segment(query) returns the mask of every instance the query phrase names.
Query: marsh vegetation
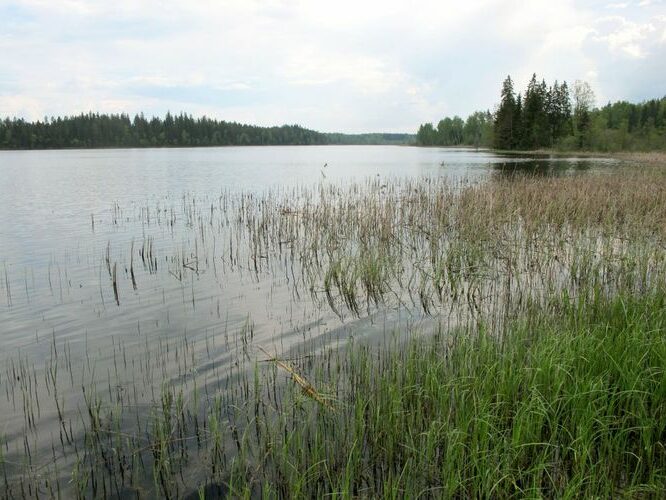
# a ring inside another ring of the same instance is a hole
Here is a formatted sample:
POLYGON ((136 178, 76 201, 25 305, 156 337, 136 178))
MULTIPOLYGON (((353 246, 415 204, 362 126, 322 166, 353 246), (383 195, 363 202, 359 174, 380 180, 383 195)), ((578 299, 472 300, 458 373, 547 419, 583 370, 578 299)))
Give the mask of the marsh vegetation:
POLYGON ((92 288, 98 300, 95 313, 106 322, 115 322, 127 303, 143 305, 133 331, 112 331, 96 343, 58 331, 29 333, 34 339, 1 355, 0 392, 3 426, 0 430, 0 476, 5 497, 214 496, 460 496, 658 496, 666 487, 666 295, 666 176, 661 168, 632 168, 557 177, 511 174, 482 179, 431 177, 380 179, 268 189, 262 192, 224 191, 215 196, 189 193, 85 216, 95 248, 71 253, 71 259, 92 262, 84 271, 68 271, 68 261, 51 261, 46 269, 26 269, 22 275, 5 265, 1 287, 7 310, 30 307, 38 283, 47 281, 52 299, 64 303, 80 289, 92 288), (104 231, 126 236, 104 244, 104 231))

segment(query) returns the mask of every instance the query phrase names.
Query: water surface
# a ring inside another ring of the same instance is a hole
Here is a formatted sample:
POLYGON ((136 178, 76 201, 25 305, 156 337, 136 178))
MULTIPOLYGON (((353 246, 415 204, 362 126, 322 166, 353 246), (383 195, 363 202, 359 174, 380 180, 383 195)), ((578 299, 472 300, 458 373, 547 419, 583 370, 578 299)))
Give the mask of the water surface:
MULTIPOLYGON (((353 182, 389 182, 393 179, 443 177, 477 183, 520 173, 550 175, 579 174, 616 164, 612 160, 589 158, 502 156, 483 150, 386 146, 289 146, 180 149, 132 149, 0 152, 0 373, 0 437, 10 456, 21 456, 27 435, 34 448, 49 451, 63 414, 75 428, 82 407, 81 385, 90 384, 117 404, 150 404, 162 385, 197 379, 200 388, 210 383, 212 392, 233 374, 241 359, 257 358, 248 346, 252 343, 282 354, 345 342, 349 337, 383 333, 401 323, 420 320, 395 310, 373 311, 359 318, 337 316, 324 301, 316 301, 298 278, 299 268, 286 249, 276 262, 265 264, 264 255, 247 253, 253 244, 233 214, 243 213, 245 205, 261 196, 290 196, 296 199, 313 186, 347 185, 353 182), (26 403, 34 398, 43 401, 32 422, 26 416, 26 403), (26 375, 34 379, 19 397, 26 375), (49 383, 60 388, 54 400, 49 383)), ((253 223, 252 213, 243 224, 253 223)))

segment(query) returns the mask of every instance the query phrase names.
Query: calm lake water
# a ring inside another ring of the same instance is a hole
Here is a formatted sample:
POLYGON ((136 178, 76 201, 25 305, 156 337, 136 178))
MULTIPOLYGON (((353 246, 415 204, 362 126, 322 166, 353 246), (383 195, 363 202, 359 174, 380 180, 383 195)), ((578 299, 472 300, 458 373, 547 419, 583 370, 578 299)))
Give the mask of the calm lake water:
POLYGON ((91 214, 103 225, 114 204, 124 209, 134 204, 144 205, 163 199, 178 198, 187 193, 213 196, 225 191, 261 193, 273 187, 307 186, 322 182, 341 183, 379 176, 383 178, 434 176, 479 178, 491 175, 510 175, 515 172, 537 172, 548 175, 566 174, 615 163, 609 159, 502 156, 489 152, 466 149, 423 148, 390 146, 282 146, 173 149, 134 149, 39 151, 0 151, 0 199, 4 208, 0 213, 0 259, 9 266, 44 263, 44 259, 89 243, 91 214))
POLYGON ((249 245, 233 217, 251 197, 290 193, 296 198, 307 187, 374 180, 443 176, 475 182, 521 172, 536 172, 546 175, 566 175, 615 165, 606 159, 507 157, 484 151, 386 146, 230 147, 229 148, 41 151, 0 152, 0 423, 0 441, 9 456, 21 456, 26 442, 48 454, 64 413, 74 434, 82 403, 81 386, 87 383, 121 402, 131 387, 133 405, 152 402, 163 383, 176 384, 185 378, 199 380, 200 386, 219 383, 238 362, 250 331, 253 342, 282 354, 306 349, 305 345, 342 343, 351 336, 368 335, 405 320, 394 310, 359 318, 339 318, 324 301, 316 301, 297 287, 298 278, 286 259, 259 271, 242 250, 249 245), (32 422, 26 416, 26 392, 43 402, 32 422), (37 382, 49 378, 60 388, 55 402, 47 383, 37 382), (17 372, 35 380, 20 396, 21 379, 17 372), (45 375, 59 358, 59 375, 45 375))
MULTIPOLYGON (((122 333, 146 316, 148 309, 157 315, 164 314, 171 306, 161 292, 157 298, 145 289, 134 290, 119 306, 107 308, 109 287, 99 288, 98 270, 107 249, 129 251, 132 239, 138 245, 151 231, 149 219, 137 221, 137 211, 181 203, 184 196, 211 200, 223 193, 243 192, 260 194, 276 188, 306 187, 322 183, 341 184, 372 178, 387 180, 396 178, 439 176, 474 179, 536 171, 549 176, 584 171, 613 164, 613 160, 588 158, 560 158, 509 156, 467 149, 420 148, 391 146, 285 146, 178 149, 136 149, 0 152, 0 199, 3 208, 0 214, 0 271, 3 275, 0 292, 0 352, 26 346, 46 332, 74 340, 87 334, 89 342, 112 331, 122 333)), ((161 280, 151 275, 151 291, 168 287, 173 278, 167 273, 161 280)), ((160 232, 154 236, 156 247, 178 245, 173 233, 167 242, 160 232)), ((183 314, 170 315, 170 321, 184 328, 191 323, 183 314)), ((225 294, 237 294, 239 290, 226 290, 225 294)), ((206 294, 217 294, 219 290, 211 289, 206 294)), ((245 312, 254 314, 253 306, 245 312)))

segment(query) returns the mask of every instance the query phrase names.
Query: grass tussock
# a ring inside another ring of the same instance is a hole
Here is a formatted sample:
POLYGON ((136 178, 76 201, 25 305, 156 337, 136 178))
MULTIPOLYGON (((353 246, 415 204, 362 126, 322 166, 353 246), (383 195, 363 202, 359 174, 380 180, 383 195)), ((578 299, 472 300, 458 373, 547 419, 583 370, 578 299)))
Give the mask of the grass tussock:
POLYGON ((661 294, 638 299, 624 297, 582 304, 575 301, 561 300, 559 316, 534 314, 510 325, 501 342, 480 325, 473 330, 411 340, 405 346, 376 353, 363 348, 353 349, 334 383, 345 387, 341 412, 301 411, 274 420, 267 431, 271 438, 264 449, 256 450, 263 460, 253 476, 239 477, 232 489, 248 492, 264 484, 271 496, 318 497, 328 495, 347 497, 392 497, 417 496, 451 498, 597 497, 608 498, 664 495, 666 484, 666 296, 661 294))

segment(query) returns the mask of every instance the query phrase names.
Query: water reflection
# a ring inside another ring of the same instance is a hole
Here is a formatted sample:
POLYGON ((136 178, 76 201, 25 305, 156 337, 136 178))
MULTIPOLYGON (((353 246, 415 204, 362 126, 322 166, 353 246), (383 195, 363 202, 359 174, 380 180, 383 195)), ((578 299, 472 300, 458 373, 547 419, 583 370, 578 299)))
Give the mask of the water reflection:
POLYGON ((619 165, 619 161, 608 158, 584 157, 565 157, 556 155, 538 154, 529 155, 523 154, 503 154, 498 156, 499 160, 489 166, 494 179, 532 176, 543 177, 555 177, 583 173, 603 168, 607 168, 619 165))

